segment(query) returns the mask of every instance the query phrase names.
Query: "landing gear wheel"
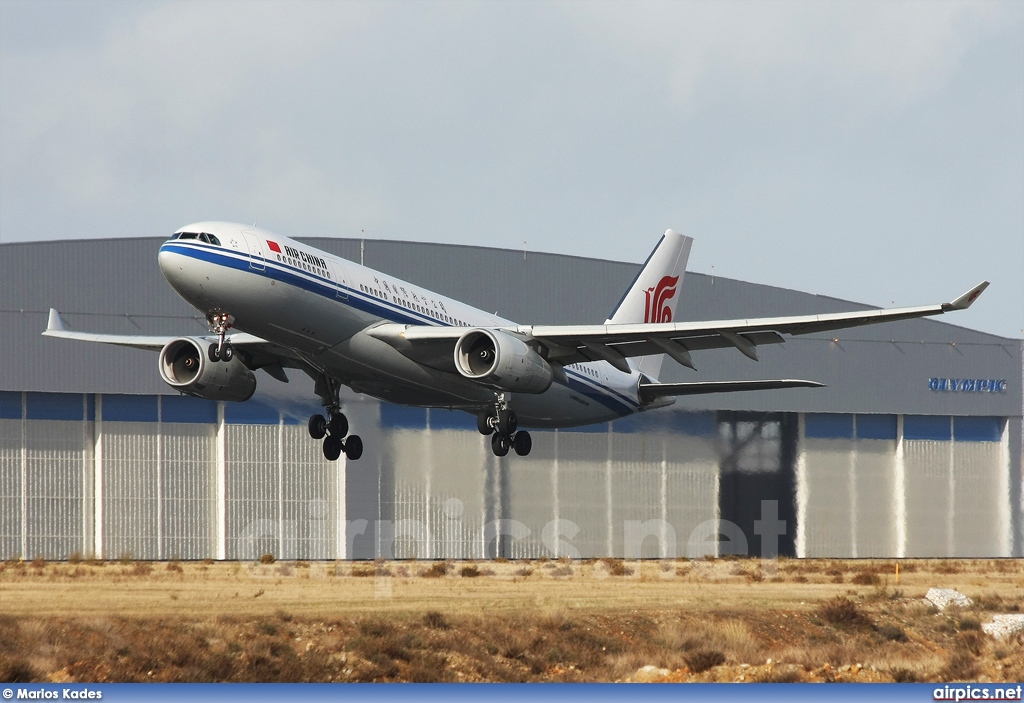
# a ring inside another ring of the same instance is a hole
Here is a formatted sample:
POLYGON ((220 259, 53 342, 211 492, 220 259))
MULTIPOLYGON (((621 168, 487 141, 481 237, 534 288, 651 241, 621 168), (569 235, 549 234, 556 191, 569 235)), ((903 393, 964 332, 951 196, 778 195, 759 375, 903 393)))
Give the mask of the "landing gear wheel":
POLYGON ((230 344, 225 344, 221 350, 219 355, 222 361, 227 362, 231 361, 233 357, 233 350, 230 344))
POLYGON ((332 437, 343 438, 348 433, 349 425, 347 418, 343 413, 335 411, 329 412, 329 419, 327 422, 327 429, 332 437))
POLYGON ((343 442, 341 438, 329 435, 324 439, 322 447, 325 458, 330 461, 335 461, 339 459, 343 449, 343 442))
POLYGON ((353 461, 357 460, 362 456, 363 450, 363 444, 361 438, 357 435, 351 435, 344 443, 344 452, 348 460, 353 461))
POLYGON ((498 431, 508 437, 512 436, 515 432, 518 426, 518 420, 514 411, 506 408, 499 411, 498 416, 498 431))
POLYGON ((322 414, 314 414, 309 418, 308 425, 308 431, 312 439, 317 440, 323 439, 326 435, 327 431, 327 421, 322 414))
POLYGON ((512 444, 516 454, 520 456, 527 456, 530 452, 532 448, 532 439, 530 435, 527 431, 523 430, 524 431, 519 431, 514 435, 512 444))
POLYGON ((510 448, 508 437, 500 433, 495 433, 492 437, 491 444, 493 453, 499 457, 505 457, 508 453, 510 448))
POLYGON ((220 360, 220 356, 219 347, 217 343, 211 343, 208 349, 208 356, 211 362, 217 362, 220 360))
POLYGON ((492 434, 494 430, 490 423, 491 416, 488 411, 484 410, 477 415, 477 425, 479 433, 485 436, 492 434))

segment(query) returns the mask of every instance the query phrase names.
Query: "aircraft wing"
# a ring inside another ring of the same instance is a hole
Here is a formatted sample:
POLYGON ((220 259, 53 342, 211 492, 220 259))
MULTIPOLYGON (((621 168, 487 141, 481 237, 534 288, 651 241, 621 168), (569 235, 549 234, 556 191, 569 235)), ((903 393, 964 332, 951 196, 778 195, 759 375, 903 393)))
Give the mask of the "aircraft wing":
MULTIPOLYGON (((927 306, 799 316, 671 323, 551 326, 541 325, 499 328, 537 346, 546 359, 563 365, 591 361, 607 361, 624 372, 629 372, 626 358, 664 353, 686 366, 694 368, 690 351, 733 347, 753 360, 757 360, 756 346, 785 342, 781 334, 799 335, 936 315, 968 308, 990 283, 982 282, 951 302, 927 306)), ((408 356, 439 368, 453 367, 453 344, 468 330, 456 327, 411 326, 389 323, 367 330, 370 335, 388 342, 408 356)))
MULTIPOLYGON (((226 336, 232 346, 245 351, 251 363, 245 364, 254 370, 263 368, 274 377, 287 382, 287 378, 280 367, 304 368, 308 367, 301 358, 287 348, 247 333, 236 333, 226 336)), ((82 332, 67 329, 58 311, 50 307, 47 329, 41 334, 51 337, 115 345, 158 352, 168 343, 185 335, 166 336, 124 335, 82 332)), ((217 335, 200 335, 197 337, 213 344, 218 341, 217 335)))

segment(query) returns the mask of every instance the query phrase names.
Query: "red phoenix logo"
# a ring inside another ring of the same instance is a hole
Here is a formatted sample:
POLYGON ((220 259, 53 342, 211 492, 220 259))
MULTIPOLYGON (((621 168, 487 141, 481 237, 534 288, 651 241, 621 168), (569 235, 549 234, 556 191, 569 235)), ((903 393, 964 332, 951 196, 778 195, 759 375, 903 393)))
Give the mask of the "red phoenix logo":
POLYGON ((656 286, 650 288, 645 291, 645 323, 659 323, 672 321, 672 312, 668 303, 676 294, 679 277, 664 276, 656 286))

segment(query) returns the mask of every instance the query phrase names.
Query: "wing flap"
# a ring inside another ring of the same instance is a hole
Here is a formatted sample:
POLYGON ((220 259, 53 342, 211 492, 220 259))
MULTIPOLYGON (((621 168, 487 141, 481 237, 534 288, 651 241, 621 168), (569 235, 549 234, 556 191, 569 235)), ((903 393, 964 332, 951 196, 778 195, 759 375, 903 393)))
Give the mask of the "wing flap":
POLYGON ((639 383, 638 392, 641 401, 647 403, 661 397, 668 397, 707 394, 731 392, 739 392, 806 387, 811 388, 824 387, 824 384, 814 381, 795 379, 779 379, 775 380, 727 381, 672 383, 639 383))

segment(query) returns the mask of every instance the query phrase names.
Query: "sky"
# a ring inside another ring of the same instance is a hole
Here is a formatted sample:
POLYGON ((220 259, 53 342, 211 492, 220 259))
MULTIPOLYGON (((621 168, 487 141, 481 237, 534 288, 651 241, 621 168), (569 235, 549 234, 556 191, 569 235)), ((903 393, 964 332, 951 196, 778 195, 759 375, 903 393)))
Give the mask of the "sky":
POLYGON ((4 0, 0 3, 0 242, 168 235, 186 223, 214 219, 249 222, 284 235, 358 237, 479 245, 642 262, 667 227, 695 237, 689 270, 884 306, 922 305, 950 300, 984 278, 993 285, 955 324, 1020 339, 1024 329, 1024 2, 539 2, 348 2, 4 0))

